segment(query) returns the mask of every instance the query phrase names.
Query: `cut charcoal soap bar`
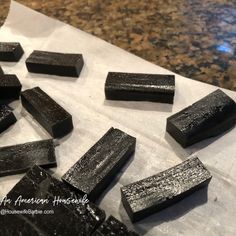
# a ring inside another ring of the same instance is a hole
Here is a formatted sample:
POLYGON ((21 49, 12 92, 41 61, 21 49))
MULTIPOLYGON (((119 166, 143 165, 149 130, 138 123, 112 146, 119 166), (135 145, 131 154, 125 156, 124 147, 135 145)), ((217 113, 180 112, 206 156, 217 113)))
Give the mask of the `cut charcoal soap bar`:
POLYGON ((21 43, 9 42, 0 42, 0 61, 16 62, 20 60, 20 59, 24 53, 23 49, 20 44, 21 43))
POLYGON ((10 74, 0 74, 0 99, 12 100, 19 99, 20 94, 22 86, 19 80, 16 75, 10 74))
POLYGON ((136 182, 127 185, 121 188, 121 192, 122 200, 124 206, 129 216, 133 222, 140 220, 162 209, 167 207, 176 202, 200 188, 207 185, 210 181, 212 177, 210 173, 201 162, 197 157, 193 157, 178 165, 169 169, 158 174, 136 182))
POLYGON ((129 231, 126 226, 114 217, 112 216, 110 216, 96 231, 93 235, 94 236, 113 236, 111 235, 118 236, 138 236, 138 234, 132 231, 129 231))
POLYGON ((190 106, 175 114, 167 119, 167 124, 166 129, 169 134, 178 142, 184 147, 190 146, 195 143, 210 137, 216 136, 222 133, 235 125, 236 119, 236 103, 228 96, 222 91, 218 89, 212 93, 190 106))
POLYGON ((38 87, 26 90, 21 93, 21 99, 23 107, 46 129, 51 136, 55 138, 59 138, 64 136, 70 132, 71 132, 73 128, 72 117, 68 112, 57 103, 48 95, 38 87))
POLYGON ((0 105, 0 133, 4 131, 8 128, 15 123, 16 123, 17 120, 10 107, 6 105, 0 105))
MULTIPOLYGON (((90 236, 105 219, 105 212, 92 203, 87 203, 83 205, 79 200, 82 196, 76 195, 70 191, 67 185, 53 177, 43 169, 35 165, 14 187, 7 195, 7 199, 11 199, 11 203, 8 203, 6 207, 15 210, 21 210, 28 209, 42 211, 49 210, 53 210, 54 214, 34 214, 36 215, 27 214, 23 215, 26 220, 31 226, 39 231, 44 233, 44 235, 60 235, 64 236, 69 235, 73 235, 90 236), (49 200, 42 203, 31 203, 21 202, 21 204, 15 204, 20 195, 22 199, 35 199, 49 200), (79 203, 72 202, 77 199, 79 203), (71 203, 68 202, 70 198, 71 203), (67 200, 67 203, 63 202, 67 200)), ((4 229, 0 228, 0 232, 4 229)))
POLYGON ((112 180, 116 175, 117 173, 128 160, 135 151, 136 139, 129 135, 118 129, 111 128, 92 148, 88 150, 76 164, 70 169, 65 174, 62 178, 63 180, 81 193, 86 194, 91 201, 95 201, 106 187, 110 184, 112 180))
POLYGON ((29 72, 47 74, 75 77, 79 77, 81 71, 83 67, 84 63, 82 54, 70 54, 51 52, 34 50, 31 54, 27 59, 26 61, 26 65, 29 72))
POLYGON ((26 143, 24 144, 20 144, 12 146, 0 147, 0 176, 4 176, 23 173, 25 172, 36 164, 42 166, 45 168, 57 167, 54 144, 52 139, 48 139, 50 140, 45 140, 26 143))
POLYGON ((3 203, 1 207, 0 205, 0 211, 9 211, 9 213, 6 212, 4 216, 4 214, 0 215, 0 235, 3 236, 8 236, 21 235, 23 236, 27 235, 40 236, 44 236, 44 234, 43 234, 33 227, 32 226, 32 225, 21 216, 17 214, 11 214, 12 212, 12 210, 5 207, 3 203))
POLYGON ((175 90, 175 76, 173 75, 148 74, 134 73, 109 72, 105 84, 105 93, 106 99, 113 100, 119 100, 142 101, 148 101, 168 103, 173 103, 174 96, 175 90))

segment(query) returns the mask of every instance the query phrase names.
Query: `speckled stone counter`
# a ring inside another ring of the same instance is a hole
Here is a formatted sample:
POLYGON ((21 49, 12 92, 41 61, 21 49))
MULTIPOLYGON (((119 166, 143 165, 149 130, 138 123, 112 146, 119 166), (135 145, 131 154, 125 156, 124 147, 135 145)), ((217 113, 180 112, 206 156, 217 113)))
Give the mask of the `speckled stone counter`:
MULTIPOLYGON (((231 89, 236 91, 236 0, 168 0, 152 0, 148 1, 132 0, 55 0, 51 1, 45 0, 17 0, 17 1, 45 14, 70 24, 131 52, 147 60, 187 77, 231 89)), ((1 9, 0 18, 2 22, 8 11, 9 0, 3 0, 3 5, 1 2, 1 9)))

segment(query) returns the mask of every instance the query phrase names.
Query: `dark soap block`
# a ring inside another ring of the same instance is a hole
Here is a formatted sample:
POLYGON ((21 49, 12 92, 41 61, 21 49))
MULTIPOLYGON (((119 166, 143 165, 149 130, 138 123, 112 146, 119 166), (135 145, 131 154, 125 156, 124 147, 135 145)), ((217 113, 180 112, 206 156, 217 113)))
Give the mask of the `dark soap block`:
POLYGON ((0 65, 0 75, 4 74, 3 70, 2 69, 0 65))
POLYGON ((189 195, 198 189, 208 184, 212 177, 210 173, 198 158, 194 157, 187 160, 178 165, 171 168, 158 174, 136 182, 123 187, 121 189, 122 202, 130 218, 133 222, 140 220, 173 204, 180 200, 189 195))
POLYGON ((51 176, 51 175, 41 168, 35 165, 15 186, 8 194, 7 198, 12 200, 12 204, 8 204, 8 208, 19 210, 27 209, 36 210, 53 210, 55 214, 44 215, 25 215, 27 221, 41 232, 42 232, 46 235, 76 235, 87 236, 91 235, 104 220, 105 218, 105 213, 92 203, 88 203, 84 205, 80 204, 66 204, 62 202, 52 203, 56 199, 66 200, 79 199, 82 197, 73 193, 72 193, 64 183, 51 176), (49 201, 42 204, 20 202, 22 204, 15 204, 19 196, 23 199, 33 199, 35 200, 40 199, 47 200, 49 201))
POLYGON ((20 59, 24 53, 23 49, 20 44, 21 43, 5 42, 0 42, 0 61, 16 62, 20 60, 20 59))
POLYGON ((48 140, 38 141, 11 146, 8 146, 0 148, 0 176, 4 176, 23 173, 25 172, 35 165, 38 165, 47 168, 56 167, 57 165, 56 161, 54 144, 52 139, 48 140))
POLYGON ((12 100, 19 99, 20 94, 22 86, 19 80, 16 75, 11 74, 7 74, 1 75, 0 73, 0 99, 8 100, 12 100))
POLYGON ((79 191, 80 193, 87 194, 91 201, 95 201, 106 187, 111 183, 113 178, 117 175, 117 173, 129 159, 135 150, 136 140, 135 138, 125 133, 118 129, 111 128, 95 145, 88 150, 72 168, 68 170, 66 174, 62 178, 63 180, 75 189, 79 191))
POLYGON ((27 59, 26 61, 26 65, 29 72, 47 74, 57 75, 62 76, 79 77, 81 71, 83 67, 84 63, 82 54, 71 54, 59 53, 35 50, 31 54, 27 59))
POLYGON ((96 231, 93 235, 94 236, 131 236, 139 236, 135 232, 129 231, 126 226, 114 217, 112 216, 110 216, 96 231))
POLYGON ((173 103, 174 96, 175 90, 175 75, 146 74, 138 73, 127 73, 113 72, 109 72, 106 80, 105 87, 105 93, 106 99, 113 100, 119 100, 142 101, 149 101, 167 103, 173 103))
POLYGON ((10 107, 6 105, 0 105, 0 133, 4 131, 8 128, 15 123, 16 123, 17 120, 10 107))
POLYGON ((26 90, 21 93, 21 99, 23 107, 46 129, 51 136, 55 138, 59 138, 64 136, 71 132, 73 129, 72 116, 63 108, 57 103, 48 95, 38 87, 26 90))
MULTIPOLYGON (((19 235, 24 236, 31 236, 29 235, 38 236, 47 236, 42 232, 41 232, 36 228, 31 225, 24 217, 16 214, 15 215, 9 214, 5 214, 7 215, 0 215, 0 235, 3 236, 15 236, 19 235)), ((7 210, 12 210, 7 208, 3 206, 0 208, 0 212, 2 209, 7 210)))
POLYGON ((166 131, 178 142, 184 147, 186 147, 205 139, 216 136, 220 134, 234 126, 236 121, 236 103, 228 96, 222 91, 218 89, 212 93, 195 103, 179 112, 168 118, 167 121, 166 131))

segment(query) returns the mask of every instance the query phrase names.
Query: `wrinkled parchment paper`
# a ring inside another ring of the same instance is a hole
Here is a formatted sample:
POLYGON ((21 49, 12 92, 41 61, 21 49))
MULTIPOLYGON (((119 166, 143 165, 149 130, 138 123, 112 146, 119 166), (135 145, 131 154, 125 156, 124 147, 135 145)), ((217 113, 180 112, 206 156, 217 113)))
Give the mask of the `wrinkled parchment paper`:
MULTIPOLYGON (((187 149, 183 149, 165 132, 166 118, 215 90, 216 87, 195 81, 176 75, 176 93, 173 105, 144 102, 104 101, 104 83, 108 71, 156 73, 173 73, 150 63, 108 43, 82 31, 33 11, 13 1, 11 7, 10 12, 4 26, 0 30, 0 41, 16 41, 21 43, 26 53, 19 63, 0 63, 5 72, 17 74, 23 85, 23 89, 39 86, 55 99, 60 104, 72 114, 75 128, 73 132, 62 140, 57 152, 58 168, 51 169, 56 177, 60 177, 102 136, 112 125, 138 138, 135 156, 126 166, 109 188, 101 199, 100 206, 107 211, 107 215, 111 214, 123 221, 142 235, 156 236, 160 235, 184 235, 188 236, 201 235, 236 236, 236 141, 236 127, 219 137, 202 142, 187 149), (212 173, 213 177, 208 189, 208 195, 206 189, 200 190, 183 201, 142 221, 132 225, 120 201, 120 190, 121 186, 157 173, 175 165, 186 159, 190 155, 197 155, 212 173), (73 53, 83 53, 85 64, 79 79, 28 73, 24 62, 33 49, 73 53)), ((48 134, 27 114, 23 111, 21 105, 14 101, 13 106, 18 117, 18 122, 0 136, 0 146, 10 145, 47 138, 48 134)), ((7 193, 20 179, 23 175, 12 176, 0 178, 0 198, 4 197, 7 193)), ((231 98, 236 99, 236 92, 224 90, 231 98)))

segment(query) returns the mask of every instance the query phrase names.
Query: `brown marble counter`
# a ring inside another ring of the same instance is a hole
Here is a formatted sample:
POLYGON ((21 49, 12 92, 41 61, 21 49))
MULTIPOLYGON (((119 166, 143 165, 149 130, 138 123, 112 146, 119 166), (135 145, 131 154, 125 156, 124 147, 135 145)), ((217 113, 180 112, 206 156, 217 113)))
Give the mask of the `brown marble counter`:
MULTIPOLYGON (((17 0, 17 1, 45 14, 58 19, 95 35, 107 41, 131 52, 147 60, 187 77, 231 89, 236 91, 236 0, 151 0, 147 1, 133 0, 55 0, 51 1, 43 0, 17 0)), ((2 0, 0 18, 2 22, 8 11, 9 0, 2 0)))

